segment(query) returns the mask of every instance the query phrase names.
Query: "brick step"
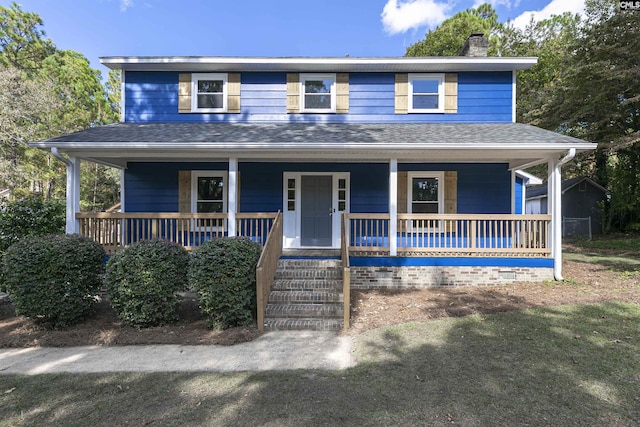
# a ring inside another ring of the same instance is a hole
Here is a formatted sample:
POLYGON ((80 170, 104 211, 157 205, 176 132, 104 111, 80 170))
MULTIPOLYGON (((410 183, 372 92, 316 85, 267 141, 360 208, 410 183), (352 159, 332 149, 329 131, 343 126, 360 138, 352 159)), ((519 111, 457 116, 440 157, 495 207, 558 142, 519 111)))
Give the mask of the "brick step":
POLYGON ((341 291, 343 287, 342 279, 318 279, 276 279, 272 286, 272 290, 276 291, 285 290, 304 290, 327 291, 341 291))
POLYGON ((316 304, 325 303, 336 303, 343 302, 342 294, 336 291, 301 290, 292 291, 290 290, 285 290, 281 291, 272 291, 269 296, 269 302, 274 304, 283 303, 312 303, 316 304))
POLYGON ((297 269, 301 268, 303 269, 307 268, 312 269, 337 268, 335 269, 341 268, 342 264, 341 260, 325 259, 282 259, 282 258, 278 260, 278 267, 283 269, 292 268, 297 269))
POLYGON ((344 310, 342 303, 322 303, 318 304, 304 303, 286 303, 282 304, 269 302, 266 307, 265 316, 266 319, 281 318, 308 318, 321 319, 342 318, 344 310))
POLYGON ((300 318, 292 319, 273 318, 269 319, 265 319, 265 331, 288 330, 306 330, 329 331, 339 331, 342 327, 342 320, 332 319, 322 319, 300 318))
POLYGON ((306 279, 310 280, 317 279, 341 279, 342 275, 342 268, 334 269, 328 268, 308 269, 297 268, 299 269, 283 269, 277 268, 275 275, 275 279, 306 279))

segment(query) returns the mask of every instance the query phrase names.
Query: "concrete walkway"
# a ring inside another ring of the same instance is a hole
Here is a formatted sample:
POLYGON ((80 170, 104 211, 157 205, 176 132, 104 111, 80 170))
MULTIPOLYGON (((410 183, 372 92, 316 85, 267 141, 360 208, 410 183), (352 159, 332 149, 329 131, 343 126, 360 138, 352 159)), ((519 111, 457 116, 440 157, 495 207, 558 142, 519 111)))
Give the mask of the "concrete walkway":
POLYGON ((266 333, 254 341, 230 346, 191 346, 169 345, 127 346, 103 347, 99 346, 55 348, 0 349, 0 374, 21 374, 32 375, 48 373, 151 372, 216 372, 314 369, 341 370, 354 365, 351 355, 351 338, 338 336, 333 332, 299 331, 280 331, 266 333))

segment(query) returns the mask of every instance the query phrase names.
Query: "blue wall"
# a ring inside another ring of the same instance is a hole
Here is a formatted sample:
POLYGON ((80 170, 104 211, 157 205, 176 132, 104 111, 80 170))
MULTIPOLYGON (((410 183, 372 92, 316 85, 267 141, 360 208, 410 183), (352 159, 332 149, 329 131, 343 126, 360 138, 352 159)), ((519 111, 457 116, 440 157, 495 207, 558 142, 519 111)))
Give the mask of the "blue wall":
POLYGON ((516 176, 515 183, 515 214, 523 214, 523 204, 524 186, 524 182, 522 178, 516 176))
MULTIPOLYGON (((281 162, 267 163, 240 162, 240 211, 245 212, 275 212, 283 207, 283 172, 350 172, 351 193, 350 204, 352 213, 388 213, 389 196, 388 187, 388 163, 285 163, 281 162)), ((414 164, 400 163, 397 168, 401 171, 458 171, 458 213, 487 213, 506 214, 511 213, 511 175, 506 164, 414 164)), ((145 163, 131 162, 125 172, 125 209, 129 212, 178 212, 178 171, 183 170, 226 170, 229 164, 200 162, 182 163, 145 163)))
POLYGON ((458 114, 394 114, 394 73, 351 73, 349 88, 349 114, 286 114, 286 73, 241 73, 241 114, 178 114, 178 72, 139 72, 127 71, 125 79, 125 121, 130 122, 218 122, 331 122, 335 123, 350 122, 356 123, 373 122, 512 122, 512 72, 474 72, 458 73, 458 114))

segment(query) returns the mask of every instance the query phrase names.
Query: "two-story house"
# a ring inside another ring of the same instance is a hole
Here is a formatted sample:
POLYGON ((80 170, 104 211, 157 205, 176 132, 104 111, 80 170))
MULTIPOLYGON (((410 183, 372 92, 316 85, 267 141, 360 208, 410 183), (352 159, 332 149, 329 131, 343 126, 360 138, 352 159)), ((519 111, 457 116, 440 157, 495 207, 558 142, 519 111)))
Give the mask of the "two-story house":
MULTIPOLYGON (((59 155, 68 166, 67 232, 90 235, 112 250, 139 239, 155 237, 175 240, 189 247, 216 236, 247 236, 264 245, 276 222, 284 256, 303 256, 302 249, 329 249, 349 267, 351 287, 387 287, 478 284, 561 278, 560 168, 578 152, 595 148, 595 144, 516 122, 516 71, 531 68, 538 59, 517 57, 487 57, 481 38, 471 37, 471 54, 456 57, 334 58, 175 57, 104 57, 101 63, 122 73, 122 123, 91 129, 33 144, 59 155), (79 160, 85 159, 122 169, 121 213, 79 214, 79 160), (542 163, 549 164, 550 215, 522 215, 522 179, 516 176, 516 170, 542 163)), ((306 252, 317 256, 326 252, 306 252)))

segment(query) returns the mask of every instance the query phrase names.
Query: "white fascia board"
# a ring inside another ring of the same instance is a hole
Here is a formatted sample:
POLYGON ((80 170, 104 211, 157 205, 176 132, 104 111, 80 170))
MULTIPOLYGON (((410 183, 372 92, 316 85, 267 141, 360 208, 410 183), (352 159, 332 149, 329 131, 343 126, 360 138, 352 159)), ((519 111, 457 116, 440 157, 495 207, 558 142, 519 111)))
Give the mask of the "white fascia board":
POLYGON ((537 57, 389 57, 353 58, 307 58, 303 57, 289 58, 259 57, 219 57, 197 56, 171 56, 167 57, 149 56, 115 56, 100 58, 100 63, 111 69, 121 69, 137 71, 187 71, 192 72, 208 70, 225 71, 250 71, 351 72, 405 72, 470 71, 507 71, 529 69, 537 63, 537 57))
POLYGON ((517 175, 525 180, 525 185, 529 186, 532 185, 540 185, 544 182, 543 181, 542 179, 536 176, 526 172, 518 169, 514 171, 516 175, 517 175))

